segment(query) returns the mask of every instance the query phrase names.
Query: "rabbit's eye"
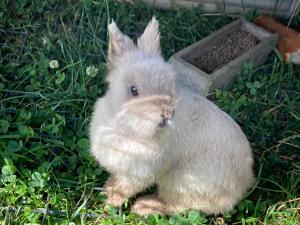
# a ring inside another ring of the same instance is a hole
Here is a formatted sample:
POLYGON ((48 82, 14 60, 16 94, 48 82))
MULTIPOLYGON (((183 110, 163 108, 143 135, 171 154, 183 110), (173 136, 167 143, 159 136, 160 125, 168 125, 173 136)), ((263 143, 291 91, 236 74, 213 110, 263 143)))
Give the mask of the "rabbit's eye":
POLYGON ((135 86, 131 86, 130 89, 132 97, 133 96, 138 96, 138 91, 136 87, 135 86))

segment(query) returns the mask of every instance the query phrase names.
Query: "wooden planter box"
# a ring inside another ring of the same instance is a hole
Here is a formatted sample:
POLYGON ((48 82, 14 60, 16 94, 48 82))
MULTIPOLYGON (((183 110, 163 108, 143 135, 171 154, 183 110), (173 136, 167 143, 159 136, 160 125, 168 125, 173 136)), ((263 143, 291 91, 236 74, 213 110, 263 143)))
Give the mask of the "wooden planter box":
POLYGON ((179 7, 191 8, 201 6, 204 12, 240 13, 244 13, 250 10, 254 9, 262 13, 269 13, 267 14, 273 13, 285 17, 289 17, 293 14, 294 10, 300 9, 300 4, 298 4, 298 0, 142 0, 145 2, 155 7, 162 8, 170 8, 178 6, 179 7))
POLYGON ((203 39, 189 46, 174 54, 169 60, 173 65, 173 66, 178 73, 178 79, 187 86, 192 89, 205 95, 210 93, 215 90, 215 88, 223 89, 232 83, 237 75, 241 72, 242 65, 247 62, 251 62, 255 67, 265 62, 269 54, 275 46, 278 39, 277 35, 271 33, 243 19, 238 20, 233 22, 203 39), (256 37, 259 42, 254 46, 240 56, 210 73, 208 73, 190 63, 191 60, 198 58, 208 50, 214 46, 227 35, 238 30, 246 31, 256 37))

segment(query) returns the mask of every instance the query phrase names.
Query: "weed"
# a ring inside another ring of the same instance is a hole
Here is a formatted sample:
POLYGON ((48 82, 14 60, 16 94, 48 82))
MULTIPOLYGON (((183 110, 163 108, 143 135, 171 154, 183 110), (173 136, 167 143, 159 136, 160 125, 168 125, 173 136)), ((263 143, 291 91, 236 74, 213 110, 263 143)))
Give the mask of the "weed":
MULTIPOLYGON (((226 91, 216 90, 215 102, 241 125, 252 144, 256 161, 255 167, 257 183, 245 198, 234 210, 221 217, 206 216, 194 210, 170 217, 153 215, 143 219, 129 212, 129 207, 118 209, 104 206, 105 197, 100 190, 108 175, 91 157, 89 153, 88 127, 93 105, 96 99, 104 94, 107 88, 105 77, 105 67, 107 44, 106 26, 112 17, 124 32, 134 38, 142 31, 154 13, 160 22, 162 52, 166 58, 178 50, 202 38, 230 22, 232 18, 224 16, 209 17, 203 15, 200 9, 189 10, 181 9, 170 11, 157 10, 140 3, 131 5, 113 1, 75 1, 71 0, 63 1, 22 0, 16 1, 2 0, 0 4, 0 142, 0 221, 4 224, 159 224, 296 224, 300 223, 299 209, 300 165, 299 161, 300 135, 300 93, 299 66, 286 65, 276 54, 272 54, 264 65, 255 69, 247 64, 241 77, 226 91)), ((299 14, 291 22, 291 26, 298 27, 300 19, 299 14)))

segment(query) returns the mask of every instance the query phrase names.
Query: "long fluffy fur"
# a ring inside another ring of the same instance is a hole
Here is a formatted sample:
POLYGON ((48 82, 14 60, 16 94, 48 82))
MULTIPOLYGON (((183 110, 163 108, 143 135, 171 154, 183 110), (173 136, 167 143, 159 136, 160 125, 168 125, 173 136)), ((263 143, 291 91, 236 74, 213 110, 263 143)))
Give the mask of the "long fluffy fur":
POLYGON ((101 165, 112 174, 105 186, 108 197, 107 203, 117 206, 122 204, 128 198, 142 191, 152 184, 158 184, 158 193, 154 195, 138 198, 133 208, 135 212, 142 215, 153 213, 169 214, 191 208, 198 209, 208 214, 228 211, 241 199, 254 180, 252 169, 253 161, 252 152, 246 137, 240 128, 228 115, 207 99, 185 88, 176 78, 176 73, 169 64, 164 61, 160 54, 158 23, 154 17, 139 40, 139 46, 133 48, 130 40, 119 31, 113 23, 114 31, 110 33, 110 47, 118 50, 110 49, 111 54, 118 53, 110 56, 114 61, 108 75, 110 87, 105 96, 97 101, 93 115, 90 130, 91 152, 101 165), (130 97, 129 88, 132 84, 137 86, 139 91, 139 97, 130 97), (163 117, 168 119, 168 124, 164 127, 159 126, 163 117), (119 40, 122 36, 127 40, 119 40), (146 48, 146 42, 151 44, 146 48))

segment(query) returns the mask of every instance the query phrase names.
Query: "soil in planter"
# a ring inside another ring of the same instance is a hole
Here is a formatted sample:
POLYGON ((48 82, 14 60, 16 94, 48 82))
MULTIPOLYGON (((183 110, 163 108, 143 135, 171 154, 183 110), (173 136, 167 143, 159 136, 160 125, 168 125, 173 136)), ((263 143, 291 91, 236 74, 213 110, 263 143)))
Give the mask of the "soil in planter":
POLYGON ((252 34, 246 31, 241 30, 237 30, 227 35, 222 38, 214 45, 200 55, 192 58, 187 59, 188 62, 199 68, 209 74, 215 70, 228 63, 238 57, 252 48, 259 43, 259 40, 252 34))

